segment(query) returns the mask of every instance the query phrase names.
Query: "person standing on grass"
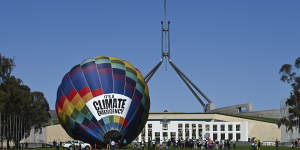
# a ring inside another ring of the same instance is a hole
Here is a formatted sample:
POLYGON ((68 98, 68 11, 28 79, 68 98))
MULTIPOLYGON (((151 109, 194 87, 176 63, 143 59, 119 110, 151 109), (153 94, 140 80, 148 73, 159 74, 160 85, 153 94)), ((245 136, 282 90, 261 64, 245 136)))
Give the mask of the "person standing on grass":
POLYGON ((276 139, 275 143, 276 147, 276 150, 278 150, 279 145, 279 141, 276 139))
POLYGON ((56 150, 59 150, 60 146, 60 144, 58 140, 56 143, 56 150))
POLYGON ((111 141, 111 146, 112 150, 115 150, 115 144, 116 144, 114 140, 111 141))

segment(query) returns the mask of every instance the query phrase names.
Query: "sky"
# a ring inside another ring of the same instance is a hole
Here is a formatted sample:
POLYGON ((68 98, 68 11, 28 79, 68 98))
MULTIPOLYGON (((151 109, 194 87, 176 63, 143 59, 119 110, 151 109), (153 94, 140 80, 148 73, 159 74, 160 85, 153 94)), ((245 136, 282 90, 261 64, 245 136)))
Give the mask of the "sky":
MULTIPOLYGON (((252 103, 254 110, 280 109, 280 102, 289 96, 290 88, 287 84, 281 82, 279 71, 281 65, 288 63, 294 63, 295 59, 300 56, 300 1, 294 0, 287 1, 279 0, 186 0, 168 0, 168 17, 171 22, 170 32, 171 38, 171 59, 215 104, 216 108, 237 104, 252 103)), ((56 92, 64 74, 85 59, 97 56, 115 56, 130 62, 145 75, 159 62, 161 55, 161 34, 160 23, 163 13, 163 0, 95 0, 87 1, 67 0, 63 1, 53 0, 49 1, 31 0, 0 0, 0 51, 2 55, 14 58, 16 66, 12 74, 19 78, 34 91, 42 91, 49 103, 51 109, 55 109, 56 92)), ((150 112, 161 112, 166 109, 170 112, 202 112, 203 110, 200 104, 180 79, 170 65, 163 64, 148 83, 151 102, 150 112)))

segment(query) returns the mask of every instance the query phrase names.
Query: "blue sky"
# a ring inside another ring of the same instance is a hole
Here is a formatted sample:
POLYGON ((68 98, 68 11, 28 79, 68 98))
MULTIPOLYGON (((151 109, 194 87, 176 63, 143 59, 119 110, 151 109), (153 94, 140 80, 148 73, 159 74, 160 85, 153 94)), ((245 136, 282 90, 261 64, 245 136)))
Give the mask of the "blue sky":
MULTIPOLYGON (((273 109, 279 108, 281 100, 289 95, 289 86, 279 81, 279 70, 282 64, 293 63, 296 58, 300 56, 300 1, 292 0, 288 1, 278 0, 225 1, 221 0, 191 0, 187 1, 177 0, 168 0, 168 15, 171 22, 171 56, 174 63, 219 107, 250 102, 253 106, 254 110, 273 109)), ((16 67, 13 73, 18 77, 34 91, 43 91, 53 110, 56 97, 56 90, 64 74, 75 65, 87 58, 98 56, 115 56, 128 61, 141 70, 144 75, 160 60, 161 44, 160 22, 162 18, 163 0, 151 0, 147 1, 137 0, 58 1, 54 0, 50 1, 22 1, 0 1, 0 52, 5 56, 15 58, 16 67)), ((148 84, 150 91, 152 113, 166 110, 179 112, 199 112, 203 110, 201 106, 171 67, 167 65, 167 72, 162 66, 148 84)))

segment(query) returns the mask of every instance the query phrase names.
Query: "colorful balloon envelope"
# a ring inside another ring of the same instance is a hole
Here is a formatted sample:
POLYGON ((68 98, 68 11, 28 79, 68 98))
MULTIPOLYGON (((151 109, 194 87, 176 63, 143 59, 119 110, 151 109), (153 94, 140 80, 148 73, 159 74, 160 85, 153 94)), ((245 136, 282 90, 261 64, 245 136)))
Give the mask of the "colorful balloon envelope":
POLYGON ((128 62, 115 57, 98 56, 94 58, 84 60, 82 63, 75 66, 63 77, 62 81, 57 90, 56 110, 60 124, 73 139, 79 140, 93 144, 98 144, 103 145, 113 138, 118 138, 117 140, 126 141, 129 143, 137 137, 144 127, 148 118, 150 102, 148 87, 144 80, 140 71, 128 62))

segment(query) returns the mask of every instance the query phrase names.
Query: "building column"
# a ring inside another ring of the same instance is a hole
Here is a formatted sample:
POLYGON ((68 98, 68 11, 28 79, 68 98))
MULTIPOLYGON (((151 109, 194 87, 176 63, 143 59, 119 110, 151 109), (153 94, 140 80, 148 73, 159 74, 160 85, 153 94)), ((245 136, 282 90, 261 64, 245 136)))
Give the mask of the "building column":
POLYGON ((189 123, 189 139, 192 139, 192 123, 189 123))
POLYGON ((182 126, 182 137, 184 141, 185 139, 185 123, 183 121, 182 126))
POLYGON ((198 123, 196 123, 196 139, 200 138, 199 137, 198 135, 199 133, 198 129, 199 131, 198 127, 198 123))

